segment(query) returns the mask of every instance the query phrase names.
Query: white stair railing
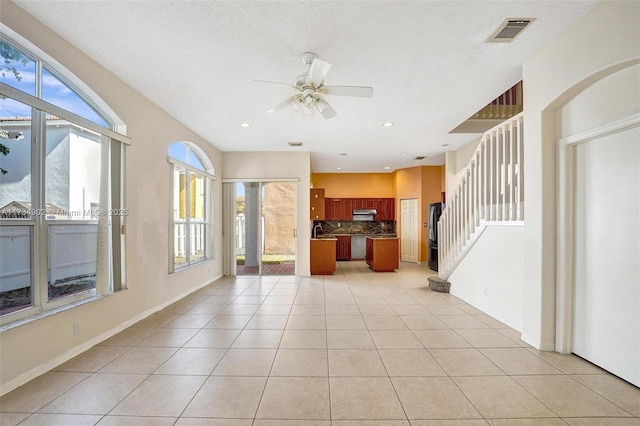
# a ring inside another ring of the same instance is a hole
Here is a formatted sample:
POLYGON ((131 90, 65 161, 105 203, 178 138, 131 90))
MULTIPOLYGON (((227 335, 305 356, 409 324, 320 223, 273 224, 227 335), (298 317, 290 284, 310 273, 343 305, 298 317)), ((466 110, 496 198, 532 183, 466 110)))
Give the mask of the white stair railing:
POLYGON ((523 114, 521 113, 486 132, 482 137, 453 195, 447 199, 447 203, 438 223, 438 272, 440 278, 447 279, 471 247, 481 227, 490 221, 522 221, 524 217, 523 164, 523 114))

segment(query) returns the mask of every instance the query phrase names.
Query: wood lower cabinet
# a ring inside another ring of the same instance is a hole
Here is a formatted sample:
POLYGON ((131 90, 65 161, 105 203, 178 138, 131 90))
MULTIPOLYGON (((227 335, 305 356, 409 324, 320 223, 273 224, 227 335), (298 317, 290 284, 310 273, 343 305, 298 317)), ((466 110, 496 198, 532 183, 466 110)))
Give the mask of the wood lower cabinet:
POLYGON ((370 268, 376 272, 392 272, 399 267, 398 238, 366 238, 366 261, 370 268))
POLYGON ((312 275, 329 275, 333 274, 336 268, 336 239, 312 239, 310 242, 310 271, 312 275))
POLYGON ((336 260, 351 260, 351 236, 337 236, 336 251, 336 260))

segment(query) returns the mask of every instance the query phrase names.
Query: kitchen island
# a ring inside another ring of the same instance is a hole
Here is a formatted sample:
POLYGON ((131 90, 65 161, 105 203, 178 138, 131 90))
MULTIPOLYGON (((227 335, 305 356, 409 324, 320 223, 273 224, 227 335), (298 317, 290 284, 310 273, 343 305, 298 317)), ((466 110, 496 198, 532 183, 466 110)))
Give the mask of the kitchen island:
POLYGON ((398 237, 372 237, 368 236, 366 239, 366 262, 373 271, 378 272, 392 272, 399 267, 398 237))
POLYGON ((310 269, 311 275, 332 275, 336 268, 336 238, 323 238, 319 239, 315 238, 310 240, 310 269))

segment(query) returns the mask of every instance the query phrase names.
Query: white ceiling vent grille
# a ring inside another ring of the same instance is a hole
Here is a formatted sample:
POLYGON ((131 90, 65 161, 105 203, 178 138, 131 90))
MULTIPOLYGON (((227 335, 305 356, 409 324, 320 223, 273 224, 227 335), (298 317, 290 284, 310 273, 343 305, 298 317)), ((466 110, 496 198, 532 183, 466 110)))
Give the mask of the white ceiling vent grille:
POLYGON ((535 20, 532 18, 509 18, 505 20, 491 36, 488 40, 490 42, 510 42, 516 38, 525 28, 531 24, 535 20))

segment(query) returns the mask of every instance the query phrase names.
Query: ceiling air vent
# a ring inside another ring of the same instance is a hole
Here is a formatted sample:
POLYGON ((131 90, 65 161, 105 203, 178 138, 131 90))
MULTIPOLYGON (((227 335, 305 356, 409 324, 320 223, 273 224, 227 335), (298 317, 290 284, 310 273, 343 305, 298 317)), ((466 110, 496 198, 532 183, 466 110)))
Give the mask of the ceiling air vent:
POLYGON ((529 24, 535 20, 532 18, 509 18, 504 21, 492 35, 488 41, 491 42, 510 42, 516 38, 529 24))
POLYGON ((414 160, 422 160, 426 158, 425 156, 418 156, 414 157, 414 160))

